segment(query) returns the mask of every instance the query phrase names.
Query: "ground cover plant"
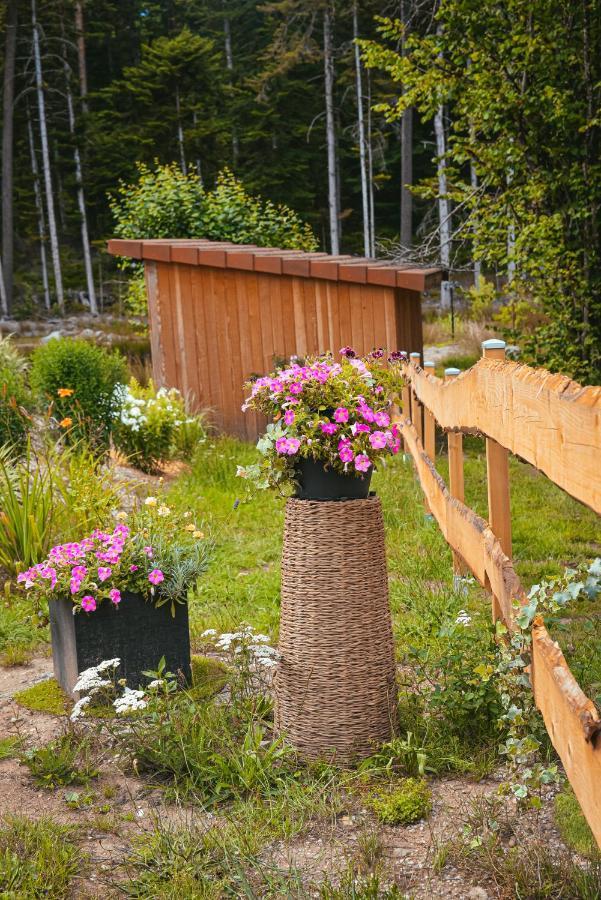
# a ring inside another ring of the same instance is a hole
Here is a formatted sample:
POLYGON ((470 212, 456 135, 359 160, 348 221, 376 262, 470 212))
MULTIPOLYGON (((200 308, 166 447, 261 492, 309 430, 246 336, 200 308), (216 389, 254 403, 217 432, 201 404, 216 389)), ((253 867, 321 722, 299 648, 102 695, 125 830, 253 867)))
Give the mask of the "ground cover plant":
MULTIPOLYGON (((129 839, 106 888, 133 897, 176 897, 175 888, 192 896, 400 897, 420 887, 419 877, 397 881, 384 844, 395 835, 402 841, 422 826, 399 824, 403 818, 421 815, 426 832, 438 815, 444 784, 485 785, 495 796, 500 782, 489 779, 501 768, 499 719, 504 711, 489 671, 497 663, 489 597, 468 578, 454 583, 450 553, 435 523, 427 516, 411 464, 400 454, 388 464, 379 463, 372 484, 383 500, 389 558, 391 602, 399 667, 401 731, 356 770, 340 770, 333 761, 306 767, 274 734, 269 682, 277 635, 282 501, 265 491, 243 503, 235 466, 255 462, 256 450, 231 438, 215 438, 204 443, 190 466, 146 512, 156 515, 162 502, 178 517, 189 510, 191 523, 205 528, 215 546, 213 562, 190 596, 192 642, 205 656, 193 666, 203 677, 186 692, 171 691, 168 673, 156 672, 142 707, 114 716, 88 708, 71 726, 73 738, 45 749, 43 742, 7 751, 24 759, 20 771, 29 772, 23 753, 35 748, 36 776, 60 784, 44 793, 58 794, 74 815, 99 817, 98 808, 112 803, 85 798, 102 795, 102 773, 94 778, 72 753, 88 735, 94 747, 92 771, 117 755, 123 779, 139 779, 145 790, 160 791, 161 802, 190 811, 187 825, 152 820, 140 840, 129 839), (340 834, 351 827, 357 831, 351 844, 343 844, 336 865, 324 872, 305 859, 284 865, 281 847, 305 846, 313 834, 340 834), (67 801, 62 795, 76 785, 79 800, 67 801), (372 804, 375 797, 382 801, 383 822, 372 804), (94 781, 77 788, 81 771, 94 781)), ((520 570, 526 586, 589 560, 598 540, 596 519, 523 464, 512 462, 512 492, 520 570), (554 527, 531 529, 544 512, 554 527)), ((469 879, 483 871, 499 897, 511 896, 508 885, 519 884, 523 897, 554 878, 563 878, 564 896, 589 897, 592 877, 566 852, 552 860, 539 849, 528 858, 528 841, 508 853, 502 826, 486 853, 488 826, 482 816, 469 835, 440 854, 440 878, 452 867, 469 879)), ((485 466, 479 445, 466 440, 468 491, 485 514, 485 466)), ((55 713, 69 715, 55 683, 44 681, 27 691, 22 702, 48 712, 49 693, 55 713)), ((581 601, 562 612, 563 628, 579 627, 584 608, 593 622, 599 601, 581 601)), ((105 828, 133 826, 114 810, 104 816, 105 828)), ((589 657, 591 644, 585 654, 576 646, 572 665, 589 657)), ((0 626, 5 627, 9 610, 0 608, 0 626)))

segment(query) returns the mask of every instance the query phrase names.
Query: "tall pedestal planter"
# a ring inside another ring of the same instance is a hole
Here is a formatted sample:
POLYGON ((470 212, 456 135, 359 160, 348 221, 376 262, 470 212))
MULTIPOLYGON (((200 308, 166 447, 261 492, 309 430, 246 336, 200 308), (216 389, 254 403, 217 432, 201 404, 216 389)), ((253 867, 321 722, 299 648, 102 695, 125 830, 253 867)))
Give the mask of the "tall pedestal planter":
POLYGON ((142 672, 156 669, 161 658, 165 657, 167 670, 181 675, 186 681, 190 682, 190 646, 187 604, 178 604, 173 618, 169 603, 157 608, 138 594, 124 593, 118 608, 109 602, 102 602, 93 613, 79 612, 74 616, 72 601, 65 599, 50 601, 50 624, 55 678, 67 693, 71 694, 80 672, 107 659, 119 658, 121 662, 117 672, 119 678, 125 678, 129 687, 136 688, 146 685, 147 681, 142 672))
POLYGON ((364 500, 322 502, 297 499, 287 500, 282 563, 282 597, 279 651, 281 657, 276 676, 276 726, 302 755, 311 759, 335 754, 337 761, 348 762, 368 756, 378 744, 391 738, 396 725, 395 661, 389 605, 383 521, 380 499, 372 497, 364 500))

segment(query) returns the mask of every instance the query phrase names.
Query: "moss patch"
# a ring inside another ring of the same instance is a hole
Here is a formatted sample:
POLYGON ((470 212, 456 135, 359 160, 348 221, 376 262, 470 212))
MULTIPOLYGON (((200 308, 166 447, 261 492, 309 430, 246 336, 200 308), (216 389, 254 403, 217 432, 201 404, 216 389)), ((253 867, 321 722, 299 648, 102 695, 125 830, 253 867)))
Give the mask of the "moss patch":
POLYGON ((599 859, 600 853, 597 844, 590 828, 581 810, 578 802, 571 788, 567 785, 562 792, 555 798, 554 810, 556 823, 562 838, 565 844, 582 856, 592 859, 599 859))
POLYGON ((399 785, 393 787, 385 792, 380 792, 372 798, 371 805, 379 821, 387 825, 406 825, 414 823, 428 816, 432 805, 430 789, 425 781, 412 778, 406 778, 399 785))
POLYGON ((54 678, 51 678, 38 683, 15 694, 13 699, 20 705, 29 709, 53 715, 65 715, 72 708, 72 703, 54 678))
POLYGON ((191 693, 195 699, 200 700, 208 699, 221 691, 228 679, 228 667, 222 662, 213 658, 200 655, 193 655, 191 659, 192 683, 191 693))

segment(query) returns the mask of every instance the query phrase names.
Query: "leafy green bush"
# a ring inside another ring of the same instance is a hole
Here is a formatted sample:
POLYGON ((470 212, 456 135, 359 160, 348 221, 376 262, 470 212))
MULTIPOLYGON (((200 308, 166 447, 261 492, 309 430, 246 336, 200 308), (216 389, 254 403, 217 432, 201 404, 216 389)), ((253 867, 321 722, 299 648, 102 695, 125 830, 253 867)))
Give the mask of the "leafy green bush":
POLYGON ((187 415, 184 398, 177 389, 162 389, 156 390, 152 381, 144 388, 133 377, 128 385, 118 388, 118 402, 115 409, 114 439, 116 447, 127 456, 134 465, 146 472, 157 472, 161 462, 174 457, 188 454, 193 451, 195 443, 204 438, 204 431, 199 420, 187 415))
POLYGON ((15 371, 8 366, 0 364, 0 445, 12 444, 18 447, 23 441, 29 422, 26 406, 28 401, 28 395, 24 376, 19 371, 15 371))
POLYGON ((83 439, 96 449, 105 449, 108 445, 114 417, 116 385, 127 380, 126 364, 120 355, 82 340, 64 339, 52 340, 36 349, 33 355, 30 379, 32 388, 39 403, 49 404, 53 416, 65 431, 71 443, 83 439))
POLYGON ((381 792, 372 799, 372 806, 379 821, 388 825, 406 825, 414 823, 428 816, 431 810, 431 793, 430 789, 425 781, 407 777, 399 786, 385 792, 381 792))

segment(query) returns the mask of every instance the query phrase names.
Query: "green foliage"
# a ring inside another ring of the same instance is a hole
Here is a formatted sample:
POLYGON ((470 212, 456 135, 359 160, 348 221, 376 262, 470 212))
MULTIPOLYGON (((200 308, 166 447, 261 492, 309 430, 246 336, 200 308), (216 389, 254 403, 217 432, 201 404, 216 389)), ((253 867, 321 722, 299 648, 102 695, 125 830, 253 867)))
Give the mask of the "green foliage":
POLYGON ((35 453, 29 441, 23 458, 13 458, 4 450, 0 454, 0 564, 7 572, 14 573, 42 560, 50 547, 52 535, 53 516, 56 503, 54 473, 47 460, 35 453))
POLYGON ((138 181, 130 184, 121 183, 116 195, 111 198, 111 208, 115 221, 115 234, 124 238, 203 238, 286 248, 314 250, 317 244, 309 226, 303 223, 298 215, 282 204, 276 205, 250 194, 228 168, 219 173, 214 191, 206 191, 199 176, 194 171, 184 175, 175 164, 160 165, 156 160, 154 170, 143 164, 138 164, 138 181))
POLYGON ((175 457, 189 457, 196 450, 196 444, 205 438, 201 418, 188 416, 184 399, 177 389, 155 389, 152 379, 144 388, 132 377, 127 388, 123 387, 120 392, 118 408, 115 412, 114 439, 116 447, 128 457, 129 461, 143 471, 153 473, 159 471, 162 462, 175 457))
POLYGON ((7 366, 0 365, 0 445, 7 445, 11 444, 17 447, 21 446, 30 422, 30 417, 26 408, 29 403, 29 399, 24 376, 7 366))
POLYGON ((555 821, 564 843, 583 857, 595 859, 599 859, 599 849, 591 830, 581 811, 578 801, 570 787, 565 786, 561 792, 555 797, 554 806, 555 821))
POLYGON ((51 715, 63 716, 68 712, 72 704, 54 677, 50 678, 33 685, 18 692, 14 695, 14 701, 21 706, 31 710, 51 715))
POLYGON ((93 447, 102 450, 107 448, 113 423, 115 407, 115 387, 127 380, 127 372, 124 360, 116 351, 112 352, 85 341, 62 338, 52 340, 36 349, 33 355, 30 379, 33 391, 39 403, 47 406, 54 418, 64 430, 70 444, 83 439, 93 447))
POLYGON ((0 895, 8 900, 15 898, 61 900, 71 895, 74 879, 82 874, 83 857, 76 844, 74 830, 45 817, 34 820, 21 816, 5 816, 0 822, 0 895))
POLYGON ((12 758, 17 756, 22 742, 19 737, 9 736, 0 739, 0 761, 3 760, 12 758))
POLYGON ((385 885, 382 878, 376 873, 364 876, 357 876, 351 868, 344 875, 337 885, 328 880, 319 886, 319 900, 403 900, 407 897, 396 884, 390 885, 385 885))
POLYGON ((467 317, 477 322, 485 323, 490 322, 493 316, 493 309, 497 294, 494 284, 482 277, 478 286, 472 284, 467 291, 467 299, 468 303, 467 312, 467 317))
POLYGON ((92 750, 89 736, 80 736, 70 729, 61 736, 42 747, 25 751, 21 757, 21 761, 29 770, 32 777, 38 786, 49 789, 74 784, 87 784, 90 779, 97 776, 98 772, 92 761, 92 750))
POLYGON ((431 810, 432 802, 430 789, 426 781, 412 778, 407 778, 398 785, 393 785, 386 791, 377 793, 371 800, 371 804, 379 821, 387 825, 407 825, 412 824, 428 816, 431 810))
MULTIPOLYGON (((380 32, 389 43, 385 46, 372 42, 363 43, 366 64, 380 68, 404 88, 390 104, 378 107, 395 121, 407 107, 416 107, 422 116, 431 120, 441 105, 447 104, 452 125, 445 157, 449 199, 454 203, 461 233, 470 236, 473 256, 492 269, 514 266, 514 277, 507 291, 528 301, 539 320, 522 342, 528 360, 596 384, 601 377, 601 252, 597 213, 601 195, 601 83, 599 65, 601 36, 598 2, 577 6, 564 0, 545 0, 534 5, 528 0, 508 0, 486 5, 474 0, 442 0, 436 16, 436 28, 404 34, 401 22, 381 19, 380 32), (474 190, 469 165, 478 177, 478 188, 474 190)), ((424 179, 418 192, 424 197, 435 198, 439 189, 435 179, 424 179)))

